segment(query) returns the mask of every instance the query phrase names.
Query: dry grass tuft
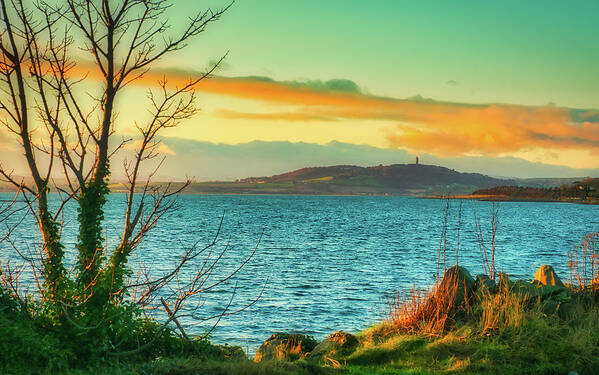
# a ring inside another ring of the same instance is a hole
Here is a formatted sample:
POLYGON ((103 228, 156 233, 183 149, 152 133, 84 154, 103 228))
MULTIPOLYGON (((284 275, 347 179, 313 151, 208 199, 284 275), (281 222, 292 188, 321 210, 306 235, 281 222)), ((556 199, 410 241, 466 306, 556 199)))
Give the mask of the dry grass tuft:
MULTIPOLYGON (((481 335, 485 336, 504 327, 517 327, 521 325, 527 316, 526 312, 531 310, 530 302, 525 296, 511 292, 508 286, 501 286, 498 293, 492 293, 485 291, 481 294, 479 304, 480 308, 479 327, 481 335)), ((540 307, 540 300, 533 301, 532 310, 536 307, 540 307)))
POLYGON ((469 314, 471 297, 467 281, 460 278, 459 272, 454 272, 450 269, 439 285, 429 291, 418 291, 413 287, 407 296, 400 294, 389 302, 389 320, 398 331, 432 335, 437 335, 442 333, 454 323, 456 319, 469 314))

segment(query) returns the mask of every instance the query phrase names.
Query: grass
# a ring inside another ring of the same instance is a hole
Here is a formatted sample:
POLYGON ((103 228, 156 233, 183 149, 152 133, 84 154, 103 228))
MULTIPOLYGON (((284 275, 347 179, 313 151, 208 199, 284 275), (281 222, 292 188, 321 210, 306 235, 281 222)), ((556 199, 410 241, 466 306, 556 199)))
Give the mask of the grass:
POLYGON ((347 371, 324 367, 317 364, 304 361, 289 362, 281 361, 275 361, 256 363, 247 359, 238 359, 225 361, 219 360, 208 360, 190 357, 172 357, 168 358, 159 358, 154 361, 141 364, 113 364, 85 370, 73 370, 61 373, 68 375, 84 375, 92 373, 98 375, 202 375, 304 375, 309 374, 318 375, 341 374, 347 373, 347 371))
POLYGON ((599 310, 596 293, 588 291, 573 293, 568 303, 574 307, 566 317, 546 310, 546 305, 538 298, 529 298, 526 294, 515 293, 513 288, 506 284, 495 293, 480 293, 471 297, 471 303, 456 312, 449 301, 458 293, 454 290, 439 289, 405 299, 405 304, 394 302, 389 321, 363 332, 359 337, 362 344, 357 351, 343 360, 352 372, 357 368, 365 373, 415 371, 422 373, 449 374, 565 374, 574 369, 581 374, 599 374, 599 310))
POLYGON ((186 358, 164 358, 148 363, 105 373, 127 374, 190 375, 195 374, 250 375, 275 374, 348 374, 352 375, 401 374, 566 374, 573 369, 582 375, 599 373, 599 308, 594 295, 587 293, 576 297, 579 308, 573 315, 565 318, 556 313, 546 313, 541 299, 531 300, 520 294, 511 292, 508 287, 497 292, 471 297, 481 299, 471 303, 469 313, 465 315, 456 314, 446 320, 448 324, 435 332, 430 329, 433 325, 421 322, 411 327, 395 322, 392 315, 384 323, 371 327, 357 335, 360 344, 353 353, 316 360, 303 359, 296 361, 271 361, 255 363, 245 358, 225 361, 186 358))
MULTIPOLYGON (((376 373, 381 370, 390 373, 400 373, 408 371, 417 371, 417 373, 448 374, 564 374, 571 370, 576 370, 581 374, 594 374, 599 370, 599 362, 597 348, 597 337, 593 337, 587 329, 589 323, 597 325, 589 319, 577 327, 567 327, 561 324, 554 325, 533 318, 527 321, 525 325, 511 328, 495 335, 483 336, 471 325, 463 325, 438 336, 418 334, 392 334, 382 343, 363 346, 344 361, 353 372, 359 369, 364 373, 376 373)), ((593 318, 597 319, 596 310, 593 318)))
POLYGON ((0 374, 47 374, 60 373, 70 375, 96 374, 137 375, 193 375, 204 374, 227 375, 309 375, 348 374, 352 375, 401 374, 566 374, 574 370, 581 374, 599 374, 599 278, 595 277, 598 270, 599 234, 593 233, 585 237, 580 247, 573 252, 569 264, 573 274, 569 288, 554 287, 542 289, 550 294, 541 293, 535 284, 520 281, 510 282, 506 276, 500 275, 497 282, 474 281, 464 269, 451 267, 435 288, 427 291, 412 291, 391 301, 388 319, 381 324, 369 328, 357 335, 358 344, 354 351, 333 351, 316 359, 299 355, 294 356, 280 355, 286 360, 255 362, 242 355, 236 347, 219 348, 206 342, 201 345, 201 356, 182 349, 174 350, 183 341, 169 335, 147 356, 119 362, 109 359, 85 369, 69 369, 74 356, 67 343, 61 341, 51 332, 42 328, 30 317, 21 313, 18 306, 0 288, 0 374))
MULTIPOLYGON (((582 375, 599 373, 599 295, 593 290, 577 288, 553 298, 573 307, 567 315, 547 311, 547 304, 539 298, 515 292, 519 282, 502 284, 494 291, 476 289, 475 293, 461 293, 460 286, 465 285, 458 276, 445 283, 441 281, 438 288, 425 293, 414 293, 401 301, 395 300, 387 320, 358 334, 359 344, 353 352, 322 357, 317 360, 304 359, 296 360, 254 362, 244 357, 236 356, 226 359, 207 356, 167 356, 139 362, 105 362, 92 369, 77 370, 54 367, 60 373, 78 375, 90 373, 123 375, 128 374, 185 375, 207 374, 226 375, 261 375, 348 374, 352 375, 395 374, 566 374, 573 369, 582 375)), ((11 363, 17 363, 19 356, 48 361, 60 353, 48 352, 46 357, 37 359, 50 337, 43 337, 28 328, 29 322, 18 322, 14 325, 5 319, 0 321, 2 332, 9 335, 10 340, 0 340, 6 344, 1 350, 12 355, 11 363), (29 355, 26 350, 30 347, 34 350, 29 355)), ((31 368, 17 367, 3 373, 24 374, 33 373, 31 368)))

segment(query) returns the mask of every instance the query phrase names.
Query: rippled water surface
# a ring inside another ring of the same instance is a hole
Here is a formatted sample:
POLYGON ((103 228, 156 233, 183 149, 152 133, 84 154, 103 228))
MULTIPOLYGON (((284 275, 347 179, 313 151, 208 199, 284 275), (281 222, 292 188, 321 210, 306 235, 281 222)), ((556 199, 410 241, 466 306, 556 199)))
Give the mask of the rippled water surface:
MULTIPOLYGON (((184 195, 179 198, 180 209, 163 220, 129 261, 134 269, 141 259, 157 276, 176 261, 183 250, 193 243, 208 244, 216 234, 222 214, 225 218, 216 252, 229 246, 213 276, 214 280, 229 274, 258 246, 254 257, 232 281, 202 296, 204 303, 199 311, 204 318, 218 313, 236 291, 230 310, 238 309, 254 299, 266 285, 261 298, 247 309, 237 314, 223 318, 212 334, 213 342, 239 344, 251 353, 273 332, 293 330, 313 335, 319 339, 336 330, 356 332, 384 318, 388 298, 398 291, 416 286, 427 287, 434 283, 445 202, 439 200, 397 197, 268 196, 221 195, 184 195)), ((599 230, 599 206, 552 203, 505 202, 500 205, 496 265, 516 278, 530 278, 541 264, 552 264, 563 278, 569 278, 567 266, 568 254, 586 233, 599 230)), ((491 204, 487 202, 463 201, 460 238, 460 263, 470 269, 473 274, 482 272, 479 248, 475 233, 475 217, 479 218, 485 234, 489 233, 491 204)), ((110 195, 106 213, 106 232, 109 238, 108 249, 115 246, 122 231, 119 221, 123 216, 125 199, 124 195, 110 195)), ((448 226, 448 261, 453 264, 455 257, 459 202, 451 202, 448 226)), ((37 239, 31 224, 25 221, 16 231, 19 246, 32 245, 37 239)), ((65 219, 64 237, 71 248, 76 239, 74 228, 74 209, 70 206, 65 219)), ((187 318, 182 321, 189 333, 202 334, 214 321, 203 322, 187 318)), ((1 243, 0 259, 18 259, 6 243, 1 243)))

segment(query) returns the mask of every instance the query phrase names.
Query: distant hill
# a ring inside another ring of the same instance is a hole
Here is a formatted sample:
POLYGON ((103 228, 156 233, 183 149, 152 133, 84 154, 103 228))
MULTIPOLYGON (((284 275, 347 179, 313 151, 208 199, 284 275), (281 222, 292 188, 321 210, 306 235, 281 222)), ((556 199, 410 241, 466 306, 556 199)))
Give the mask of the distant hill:
POLYGON ((418 195, 457 194, 470 193, 475 190, 503 185, 516 184, 516 180, 494 178, 476 173, 461 173, 451 169, 430 165, 402 164, 395 164, 386 166, 362 167, 345 165, 305 168, 282 174, 266 177, 252 177, 230 182, 208 182, 192 184, 188 192, 205 193, 209 192, 238 193, 312 194, 350 194, 379 195, 383 194, 400 195, 418 195))
MULTIPOLYGON (((517 197, 522 194, 526 196, 548 196, 557 187, 571 184, 584 179, 562 178, 522 179, 496 178, 477 173, 462 173, 452 169, 433 165, 411 164, 394 164, 369 167, 346 165, 302 168, 291 172, 271 176, 257 177, 250 177, 234 181, 194 182, 183 192, 190 193, 257 194, 301 194, 342 195, 405 195, 424 196, 447 195, 469 195, 474 192, 479 193, 483 191, 488 195, 501 195, 517 197)), ((113 180, 109 186, 112 192, 126 192, 125 184, 113 180)), ((0 182, 0 191, 15 191, 12 185, 0 182)), ((153 185, 164 185, 164 182, 156 181, 153 185)), ((182 183, 175 183, 171 186, 180 186, 182 183)))

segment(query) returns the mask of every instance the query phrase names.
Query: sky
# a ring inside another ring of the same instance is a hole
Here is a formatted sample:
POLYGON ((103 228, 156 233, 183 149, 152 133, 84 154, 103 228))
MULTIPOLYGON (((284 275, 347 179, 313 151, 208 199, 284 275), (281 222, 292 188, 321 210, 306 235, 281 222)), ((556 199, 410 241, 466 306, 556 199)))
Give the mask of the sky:
MULTIPOLYGON (((168 167, 164 178, 231 179, 279 173, 303 166, 338 164, 366 165, 412 161, 417 154, 426 163, 450 166, 458 170, 504 176, 551 177, 599 175, 599 47, 598 2, 588 1, 417 1, 383 0, 374 1, 310 0, 237 0, 221 19, 176 54, 164 59, 142 79, 132 84, 118 100, 117 134, 127 137, 133 135, 135 121, 142 121, 147 90, 155 88, 157 79, 165 76, 175 85, 206 70, 223 55, 228 55, 212 77, 197 86, 199 115, 162 134, 168 167)), ((189 15, 209 7, 220 8, 229 3, 216 0, 197 1, 177 0, 167 14, 174 33, 183 27, 189 15)))
MULTIPOLYGON (((226 15, 187 51, 179 55, 179 62, 190 69, 197 68, 192 61, 209 61, 229 50, 227 74, 235 76, 266 76, 278 80, 329 80, 335 78, 351 79, 375 95, 403 98, 418 95, 439 100, 473 103, 493 102, 532 105, 544 105, 550 102, 569 107, 592 108, 597 106, 599 77, 595 72, 599 51, 596 47, 598 26, 594 17, 599 9, 599 4, 591 1, 458 1, 354 1, 350 7, 347 1, 290 1, 238 0, 226 15), (200 59, 188 60, 192 54, 200 59)), ((171 18, 183 18, 186 12, 194 8, 195 1, 178 1, 171 18)), ((203 4, 219 5, 215 0, 203 4)))

